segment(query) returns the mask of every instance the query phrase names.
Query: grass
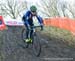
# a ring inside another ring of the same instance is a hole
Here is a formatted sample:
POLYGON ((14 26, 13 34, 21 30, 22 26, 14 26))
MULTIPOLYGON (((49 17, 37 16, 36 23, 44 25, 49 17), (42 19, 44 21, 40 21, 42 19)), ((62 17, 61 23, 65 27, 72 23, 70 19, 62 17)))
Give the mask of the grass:
POLYGON ((49 26, 51 27, 45 27, 43 33, 45 33, 45 35, 46 35, 50 38, 57 38, 61 40, 67 44, 67 45, 71 46, 75 46, 75 36, 72 35, 70 31, 62 29, 55 27, 49 26))

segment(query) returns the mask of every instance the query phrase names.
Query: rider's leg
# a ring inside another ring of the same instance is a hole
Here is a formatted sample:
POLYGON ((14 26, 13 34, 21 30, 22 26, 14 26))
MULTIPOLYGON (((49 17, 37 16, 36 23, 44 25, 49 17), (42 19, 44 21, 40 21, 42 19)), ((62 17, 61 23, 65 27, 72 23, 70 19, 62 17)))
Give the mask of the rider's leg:
POLYGON ((31 27, 32 30, 30 32, 30 37, 32 43, 33 33, 33 28, 31 27))
POLYGON ((25 35, 26 37, 25 41, 28 42, 29 42, 29 30, 26 24, 25 23, 26 31, 26 35, 25 35))
POLYGON ((29 31, 30 30, 26 29, 26 39, 28 39, 29 31))
POLYGON ((29 30, 27 24, 25 24, 26 30, 26 39, 27 39, 29 34, 29 30))

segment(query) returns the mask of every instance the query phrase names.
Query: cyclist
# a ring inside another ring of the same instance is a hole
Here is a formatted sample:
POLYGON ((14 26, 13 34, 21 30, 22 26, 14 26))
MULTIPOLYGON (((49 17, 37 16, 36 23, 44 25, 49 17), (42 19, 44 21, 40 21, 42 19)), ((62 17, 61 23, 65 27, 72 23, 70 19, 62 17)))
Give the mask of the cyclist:
POLYGON ((32 39, 31 39, 33 31, 33 28, 34 27, 31 27, 36 25, 36 27, 38 23, 41 27, 41 30, 43 30, 43 21, 42 17, 38 16, 37 14, 37 10, 36 6, 32 5, 30 8, 30 10, 29 10, 23 15, 22 19, 24 22, 24 24, 26 28, 26 40, 24 41, 28 42, 32 42, 32 39), (28 36, 30 35, 30 39, 28 39, 28 36), (29 31, 30 27, 32 30, 30 31, 29 31), (34 20, 35 17, 35 22, 34 20), (28 33, 30 32, 30 34, 28 33), (37 23, 36 24, 36 22, 37 22, 37 23))

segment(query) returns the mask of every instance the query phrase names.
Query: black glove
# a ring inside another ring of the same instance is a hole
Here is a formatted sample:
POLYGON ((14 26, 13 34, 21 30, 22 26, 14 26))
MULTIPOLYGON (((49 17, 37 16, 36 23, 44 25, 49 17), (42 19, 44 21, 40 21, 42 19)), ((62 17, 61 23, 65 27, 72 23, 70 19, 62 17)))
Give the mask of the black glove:
POLYGON ((41 26, 41 31, 43 31, 43 26, 41 26))

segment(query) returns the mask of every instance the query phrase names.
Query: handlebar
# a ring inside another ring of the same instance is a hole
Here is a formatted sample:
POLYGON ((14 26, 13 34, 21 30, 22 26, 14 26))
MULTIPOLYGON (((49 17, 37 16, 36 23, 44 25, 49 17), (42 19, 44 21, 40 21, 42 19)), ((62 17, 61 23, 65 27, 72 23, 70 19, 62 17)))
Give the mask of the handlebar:
MULTIPOLYGON (((30 25, 29 30, 33 30, 33 29, 37 28, 41 28, 41 26, 31 26, 30 25)), ((40 30, 41 30, 42 29, 40 29, 40 30)))
POLYGON ((33 28, 41 27, 42 26, 29 26, 33 28))

